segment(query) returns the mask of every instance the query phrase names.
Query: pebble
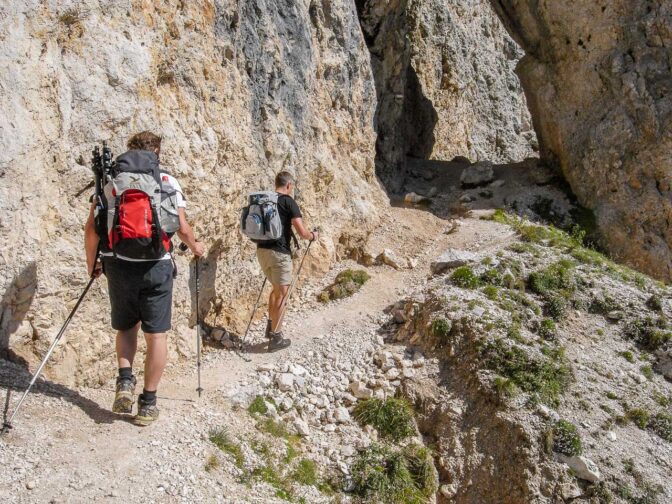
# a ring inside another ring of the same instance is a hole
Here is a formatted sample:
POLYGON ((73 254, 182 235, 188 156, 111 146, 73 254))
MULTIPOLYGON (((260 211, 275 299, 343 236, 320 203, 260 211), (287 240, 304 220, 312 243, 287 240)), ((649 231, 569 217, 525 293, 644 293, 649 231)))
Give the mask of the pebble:
POLYGON ((26 487, 28 490, 32 490, 36 488, 36 483, 34 480, 30 480, 26 483, 26 487))

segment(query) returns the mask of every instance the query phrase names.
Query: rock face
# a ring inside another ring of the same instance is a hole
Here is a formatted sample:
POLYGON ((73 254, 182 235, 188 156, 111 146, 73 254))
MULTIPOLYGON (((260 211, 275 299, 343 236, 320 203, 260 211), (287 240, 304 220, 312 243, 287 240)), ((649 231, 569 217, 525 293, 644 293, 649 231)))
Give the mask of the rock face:
POLYGON ((377 143, 377 172, 389 190, 398 191, 403 183, 403 173, 407 156, 430 159, 450 159, 458 155, 467 156, 473 161, 488 159, 495 162, 518 161, 535 154, 536 140, 523 92, 514 70, 522 53, 504 29, 486 0, 448 2, 444 0, 415 1, 405 0, 358 0, 357 5, 363 31, 371 53, 371 61, 378 97, 378 107, 376 115, 377 143))
POLYGON ((618 0, 608 3, 585 0, 574 2, 547 2, 492 0, 493 5, 514 38, 526 52, 518 68, 539 137, 543 157, 557 162, 581 203, 595 211, 598 223, 610 252, 637 268, 663 279, 672 280, 672 121, 672 74, 669 63, 672 40, 672 4, 661 0, 651 2, 618 0))
MULTIPOLYGON (((252 248, 237 231, 238 212, 248 191, 271 187, 274 174, 283 168, 295 171, 301 191, 297 198, 310 225, 322 225, 324 241, 313 249, 313 271, 325 268, 344 245, 363 236, 375 222, 383 200, 374 175, 375 134, 372 125, 376 99, 367 50, 352 2, 295 2, 286 0, 102 2, 72 3, 70 8, 24 0, 0 5, 0 177, 0 291, 3 295, 0 317, 0 353, 14 352, 34 363, 43 353, 86 282, 82 230, 88 211, 90 173, 88 162, 93 145, 106 139, 116 154, 121 153, 130 134, 149 128, 165 137, 160 161, 181 182, 188 201, 188 215, 209 251, 201 266, 201 305, 208 324, 239 332, 261 279, 252 248)), ((92 382, 115 371, 105 280, 96 283, 50 363, 50 375, 66 382, 92 382)), ((193 281, 186 257, 179 257, 171 351, 189 356, 194 343, 193 281)))

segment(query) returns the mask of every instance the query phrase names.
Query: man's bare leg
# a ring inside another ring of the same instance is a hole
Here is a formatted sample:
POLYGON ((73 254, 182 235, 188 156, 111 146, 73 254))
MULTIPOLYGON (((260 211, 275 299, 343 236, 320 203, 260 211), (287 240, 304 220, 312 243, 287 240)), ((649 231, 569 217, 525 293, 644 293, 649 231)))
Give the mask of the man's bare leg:
POLYGON ((152 392, 156 392, 167 362, 167 340, 166 333, 146 333, 145 337, 147 345, 147 352, 145 361, 144 390, 152 392))
POLYGON ((118 368, 132 368, 133 362, 137 349, 137 339, 140 323, 139 323, 131 329, 123 331, 118 331, 116 337, 116 351, 118 362, 118 368))
POLYGON ((112 412, 123 414, 131 414, 134 401, 135 379, 132 373, 132 367, 137 348, 137 336, 140 325, 139 323, 130 329, 122 331, 118 331, 116 337, 116 349, 119 371, 119 375, 117 379, 115 398, 112 408, 112 412))
POLYGON ((283 309, 283 302, 290 286, 280 286, 273 285, 273 289, 270 296, 269 303, 269 311, 272 322, 272 326, 271 331, 275 333, 281 330, 282 319, 280 321, 283 309))

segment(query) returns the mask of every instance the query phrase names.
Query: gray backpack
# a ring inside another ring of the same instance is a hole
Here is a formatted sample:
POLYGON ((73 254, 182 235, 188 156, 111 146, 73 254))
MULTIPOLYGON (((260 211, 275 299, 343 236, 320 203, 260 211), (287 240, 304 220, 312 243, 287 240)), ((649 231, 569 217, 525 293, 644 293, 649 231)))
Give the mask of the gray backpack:
POLYGON ((279 194, 275 192, 256 192, 249 195, 248 200, 248 205, 243 208, 241 215, 241 232, 255 243, 270 243, 278 241, 283 235, 283 227, 278 208, 278 200, 279 194))

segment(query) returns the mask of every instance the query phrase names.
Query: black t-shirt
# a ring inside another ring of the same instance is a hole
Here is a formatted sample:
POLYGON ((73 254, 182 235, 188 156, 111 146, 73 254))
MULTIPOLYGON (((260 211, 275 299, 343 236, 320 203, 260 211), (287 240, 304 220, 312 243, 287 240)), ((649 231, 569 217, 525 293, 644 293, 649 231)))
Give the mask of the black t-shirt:
POLYGON ((281 253, 291 255, 290 245, 292 228, 292 219, 301 218, 302 214, 298 205, 293 198, 287 195, 279 195, 278 200, 278 210, 283 228, 283 236, 275 242, 268 244, 259 243, 257 248, 262 248, 271 249, 281 253))

